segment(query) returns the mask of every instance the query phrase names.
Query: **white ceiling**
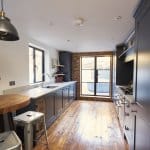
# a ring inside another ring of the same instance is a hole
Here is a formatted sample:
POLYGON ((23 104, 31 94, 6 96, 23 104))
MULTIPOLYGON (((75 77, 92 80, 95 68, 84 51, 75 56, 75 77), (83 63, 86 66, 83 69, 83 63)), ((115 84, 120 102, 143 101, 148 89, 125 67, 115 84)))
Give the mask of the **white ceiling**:
POLYGON ((32 38, 47 45, 61 50, 78 51, 100 51, 113 50, 115 47, 115 45, 123 41, 128 35, 132 30, 134 26, 133 12, 134 12, 139 0, 4 0, 6 14, 11 20, 13 24, 17 27, 18 31, 23 32, 32 38), (74 26, 73 21, 79 17, 83 17, 85 20, 84 26, 80 27, 74 26), (123 16, 121 20, 116 20, 114 19, 119 16, 123 16), (68 39, 71 42, 67 42, 68 39))

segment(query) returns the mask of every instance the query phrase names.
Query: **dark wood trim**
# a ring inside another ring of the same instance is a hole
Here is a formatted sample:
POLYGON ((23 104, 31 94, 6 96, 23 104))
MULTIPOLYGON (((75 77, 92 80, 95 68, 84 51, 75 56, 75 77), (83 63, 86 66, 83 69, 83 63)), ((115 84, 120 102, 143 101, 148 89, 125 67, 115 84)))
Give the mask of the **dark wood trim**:
POLYGON ((90 100, 95 101, 99 101, 112 102, 112 101, 111 97, 107 97, 95 96, 80 96, 80 100, 83 100, 92 101, 90 100))
POLYGON ((100 52, 85 52, 73 53, 74 54, 78 56, 95 56, 108 55, 113 55, 113 51, 109 51, 105 52, 107 51, 104 51, 100 52))

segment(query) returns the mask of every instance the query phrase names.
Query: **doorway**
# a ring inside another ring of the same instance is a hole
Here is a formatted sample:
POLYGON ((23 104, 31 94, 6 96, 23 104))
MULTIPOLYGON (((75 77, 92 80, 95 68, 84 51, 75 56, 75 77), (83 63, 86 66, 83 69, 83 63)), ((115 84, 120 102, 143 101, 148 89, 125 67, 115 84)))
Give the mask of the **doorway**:
POLYGON ((111 56, 82 56, 80 59, 80 82, 81 80, 80 95, 83 96, 97 96, 110 97, 111 95, 111 56))

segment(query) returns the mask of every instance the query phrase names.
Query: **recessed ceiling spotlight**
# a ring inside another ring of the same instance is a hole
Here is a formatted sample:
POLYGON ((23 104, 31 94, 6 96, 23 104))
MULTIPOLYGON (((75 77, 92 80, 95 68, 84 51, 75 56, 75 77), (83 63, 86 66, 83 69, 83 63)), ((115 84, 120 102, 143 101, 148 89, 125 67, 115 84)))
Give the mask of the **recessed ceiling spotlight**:
POLYGON ((70 40, 67 40, 67 42, 70 42, 70 40))
POLYGON ((122 18, 122 16, 118 16, 113 19, 116 21, 123 19, 122 18))
POLYGON ((78 27, 80 27, 84 25, 85 19, 81 17, 77 17, 79 18, 76 18, 73 22, 74 25, 78 27))

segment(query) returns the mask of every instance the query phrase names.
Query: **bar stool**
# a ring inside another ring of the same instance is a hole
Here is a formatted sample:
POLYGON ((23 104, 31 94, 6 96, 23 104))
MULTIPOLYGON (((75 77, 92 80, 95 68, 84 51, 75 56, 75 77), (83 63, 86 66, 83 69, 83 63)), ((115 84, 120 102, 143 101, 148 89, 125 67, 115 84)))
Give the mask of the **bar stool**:
POLYGON ((22 150, 22 144, 20 140, 14 131, 7 131, 9 132, 0 133, 0 150, 22 150))
MULTIPOLYGON (((24 142, 25 150, 32 150, 33 148, 33 141, 38 141, 34 139, 33 138, 33 125, 37 125, 35 124, 41 121, 43 122, 44 129, 43 133, 44 132, 46 140, 46 144, 44 144, 48 147, 46 148, 49 149, 48 144, 47 132, 46 128, 45 119, 44 113, 32 111, 27 111, 29 112, 26 112, 17 116, 14 117, 14 121, 16 125, 19 125, 24 127, 24 142)), ((41 137, 40 135, 39 139, 41 137)))

